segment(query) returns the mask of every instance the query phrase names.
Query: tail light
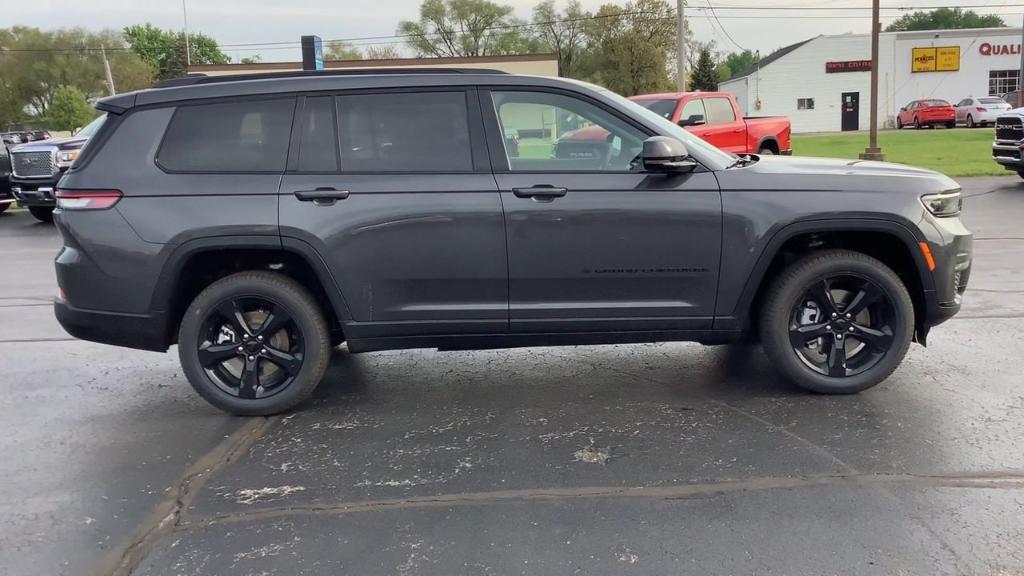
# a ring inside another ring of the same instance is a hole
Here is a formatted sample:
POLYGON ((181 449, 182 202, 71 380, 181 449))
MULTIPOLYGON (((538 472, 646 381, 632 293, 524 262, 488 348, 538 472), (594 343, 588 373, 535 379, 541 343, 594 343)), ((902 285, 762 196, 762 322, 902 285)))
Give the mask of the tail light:
POLYGON ((63 210, 99 210, 111 208, 122 198, 122 192, 118 190, 74 189, 58 189, 56 193, 57 207, 63 210))
POLYGON ((986 108, 981 107, 977 107, 976 110, 976 111, 981 112, 985 112, 987 111, 986 108))

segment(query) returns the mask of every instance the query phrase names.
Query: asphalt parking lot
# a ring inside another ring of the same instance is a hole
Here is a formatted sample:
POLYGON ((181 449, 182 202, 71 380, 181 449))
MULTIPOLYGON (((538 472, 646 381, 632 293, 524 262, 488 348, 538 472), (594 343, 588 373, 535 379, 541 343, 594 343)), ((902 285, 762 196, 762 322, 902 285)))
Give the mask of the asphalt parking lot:
POLYGON ((0 575, 109 574, 169 575, 497 574, 1015 575, 1024 574, 1024 260, 1024 182, 1015 177, 961 179, 967 196, 964 219, 976 235, 974 267, 962 314, 931 332, 929 347, 913 346, 903 366, 884 384, 854 397, 808 396, 778 379, 757 347, 666 344, 464 352, 413 351, 350 355, 340 347, 315 400, 289 416, 247 419, 224 417, 195 396, 179 372, 176 355, 139 352, 72 340, 56 325, 49 302, 56 289, 51 260, 61 242, 54 229, 21 212, 0 214, 0 575))

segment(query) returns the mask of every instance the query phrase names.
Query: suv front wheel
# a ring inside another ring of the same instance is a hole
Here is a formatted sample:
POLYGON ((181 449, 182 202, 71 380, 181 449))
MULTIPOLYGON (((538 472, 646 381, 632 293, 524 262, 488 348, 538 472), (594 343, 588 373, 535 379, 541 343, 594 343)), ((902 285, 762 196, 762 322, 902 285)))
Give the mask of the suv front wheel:
POLYGON ((913 335, 914 311, 910 295, 899 277, 882 262, 865 254, 844 250, 825 250, 811 255, 790 265, 777 277, 761 311, 760 326, 763 346, 772 363, 787 377, 802 388, 821 393, 844 394, 859 392, 882 382, 895 370, 907 352, 913 335))
POLYGON ((290 409, 308 398, 320 382, 329 361, 331 337, 324 317, 312 295, 298 283, 284 275, 268 272, 241 272, 218 280, 202 291, 193 301, 184 314, 178 335, 179 357, 187 378, 197 392, 213 405, 229 413, 246 416, 269 415, 290 409))

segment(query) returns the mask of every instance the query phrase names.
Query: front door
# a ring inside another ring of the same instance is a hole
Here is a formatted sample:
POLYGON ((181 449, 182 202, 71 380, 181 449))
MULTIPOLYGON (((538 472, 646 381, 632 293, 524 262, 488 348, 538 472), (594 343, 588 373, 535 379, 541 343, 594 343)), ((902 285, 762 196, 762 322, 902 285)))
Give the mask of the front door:
POLYGON ((841 123, 841 131, 855 131, 859 130, 859 92, 847 92, 842 94, 842 99, 841 108, 842 112, 841 123))
POLYGON ((508 250, 510 329, 515 332, 708 329, 711 325, 717 286, 721 231, 721 201, 716 179, 710 172, 673 175, 643 173, 637 159, 647 132, 598 102, 564 91, 510 90, 480 92, 496 179, 504 205, 508 250))
POLYGON ((706 125, 689 128, 689 130, 720 149, 739 154, 748 152, 747 147, 746 124, 742 118, 738 117, 731 101, 725 97, 708 97, 702 99, 706 112, 706 125))
POLYGON ((478 101, 473 90, 436 88, 432 91, 363 93, 304 97, 293 134, 292 154, 280 190, 280 221, 282 237, 301 240, 317 249, 327 263, 352 316, 345 328, 348 338, 448 333, 498 333, 507 331, 507 271, 504 222, 499 195, 487 161, 478 101))

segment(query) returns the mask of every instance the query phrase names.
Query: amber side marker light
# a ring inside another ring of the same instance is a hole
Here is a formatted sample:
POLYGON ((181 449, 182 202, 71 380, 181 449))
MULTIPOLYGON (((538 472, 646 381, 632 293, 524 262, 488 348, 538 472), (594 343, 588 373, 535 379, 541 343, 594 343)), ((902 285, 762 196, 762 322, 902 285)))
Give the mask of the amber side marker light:
POLYGON ((919 242, 919 246, 929 270, 930 271, 934 271, 936 266, 934 259, 929 246, 927 242, 919 242))

